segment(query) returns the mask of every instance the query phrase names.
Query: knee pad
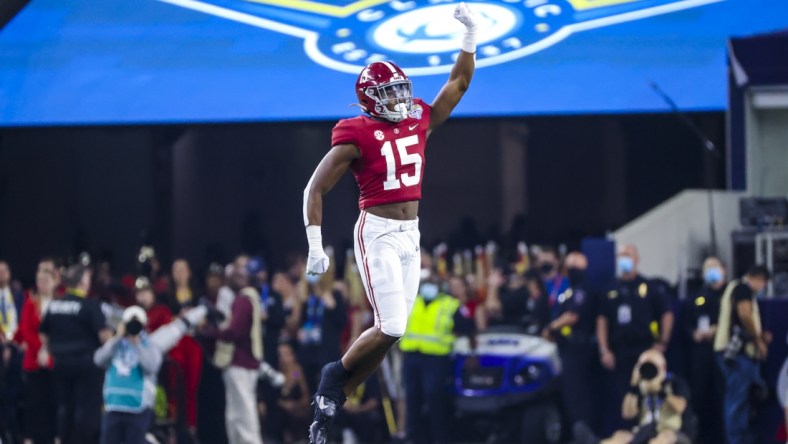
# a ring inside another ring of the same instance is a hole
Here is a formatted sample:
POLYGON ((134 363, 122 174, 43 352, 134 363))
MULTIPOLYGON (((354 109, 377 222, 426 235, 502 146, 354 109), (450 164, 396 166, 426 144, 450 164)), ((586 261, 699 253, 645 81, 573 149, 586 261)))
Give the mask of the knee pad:
POLYGON ((407 325, 407 319, 405 318, 402 319, 394 318, 395 319, 381 320, 380 327, 380 331, 385 334, 392 337, 397 338, 401 338, 405 333, 407 325))

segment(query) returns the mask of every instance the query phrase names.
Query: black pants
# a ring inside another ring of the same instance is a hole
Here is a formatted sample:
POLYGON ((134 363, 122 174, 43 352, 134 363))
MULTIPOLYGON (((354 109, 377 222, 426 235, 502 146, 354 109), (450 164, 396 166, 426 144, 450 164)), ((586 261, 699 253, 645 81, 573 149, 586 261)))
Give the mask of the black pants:
POLYGON ((650 344, 614 346, 612 351, 615 357, 615 367, 609 376, 609 385, 608 413, 606 416, 605 436, 611 435, 614 431, 622 429, 630 429, 635 425, 633 421, 626 421, 622 418, 621 411, 623 399, 626 394, 630 384, 634 367, 640 355, 652 345, 650 344))
POLYGON ((451 434, 451 399, 449 395, 452 373, 451 360, 450 356, 434 356, 418 353, 406 352, 404 356, 403 367, 405 383, 407 416, 407 435, 409 440, 418 443, 426 442, 443 443, 449 443, 451 434), (423 426, 426 419, 429 423, 429 427, 423 426))
POLYGON ((690 348, 691 352, 689 363, 689 382, 692 393, 691 404, 698 417, 700 434, 698 442, 710 444, 724 442, 723 429, 723 404, 725 385, 722 374, 717 363, 711 342, 706 342, 699 344, 693 343, 690 348))
POLYGON ((149 408, 139 413, 108 412, 104 414, 103 420, 101 426, 101 444, 147 444, 145 436, 151 425, 152 419, 152 412, 149 408))
POLYGON ((25 372, 25 396, 24 435, 32 440, 34 444, 49 444, 54 443, 57 407, 54 395, 52 371, 47 369, 25 372))
POLYGON ((581 421, 595 429, 594 398, 592 391, 594 386, 593 373, 597 353, 595 345, 589 342, 585 344, 561 344, 558 349, 562 364, 561 389, 563 402, 570 424, 581 421))
POLYGON ((57 412, 58 434, 62 444, 98 444, 101 417, 103 372, 93 364, 92 358, 89 354, 79 355, 65 355, 55 356, 53 373, 56 397, 58 407, 57 412))
POLYGON ((204 359, 198 392, 198 411, 197 432, 200 443, 227 444, 227 439, 224 417, 226 400, 224 383, 222 377, 222 371, 204 359))
MULTIPOLYGON (((22 395, 21 391, 22 385, 22 371, 21 366, 22 354, 12 347, 11 350, 11 358, 6 366, 4 360, 0 359, 0 433, 5 441, 7 438, 18 439, 21 432, 20 421, 20 411, 19 407, 22 395)), ((6 347, 0 346, 0 353, 6 347)))

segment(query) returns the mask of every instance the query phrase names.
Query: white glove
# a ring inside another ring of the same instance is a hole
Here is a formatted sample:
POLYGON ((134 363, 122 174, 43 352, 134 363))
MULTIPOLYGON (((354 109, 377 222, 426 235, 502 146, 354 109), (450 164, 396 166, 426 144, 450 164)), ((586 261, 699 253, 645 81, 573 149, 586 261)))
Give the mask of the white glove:
POLYGON ((306 273, 310 275, 317 275, 325 273, 329 267, 329 258, 325 252, 322 245, 322 238, 320 226, 310 225, 306 227, 306 231, 309 248, 306 267, 306 273))
POLYGON ((456 7, 454 11, 454 17, 459 21, 467 28, 475 28, 476 24, 475 20, 476 20, 475 14, 472 12, 467 4, 461 1, 456 7))
POLYGON ((184 313, 183 317, 189 322, 190 326, 196 326, 202 323, 206 317, 208 312, 207 307, 203 305, 198 306, 190 309, 184 313))
POLYGON ((454 17, 466 27, 466 30, 462 40, 461 49, 466 52, 471 53, 476 53, 476 18, 474 14, 470 9, 466 3, 462 2, 456 6, 454 13, 454 17))

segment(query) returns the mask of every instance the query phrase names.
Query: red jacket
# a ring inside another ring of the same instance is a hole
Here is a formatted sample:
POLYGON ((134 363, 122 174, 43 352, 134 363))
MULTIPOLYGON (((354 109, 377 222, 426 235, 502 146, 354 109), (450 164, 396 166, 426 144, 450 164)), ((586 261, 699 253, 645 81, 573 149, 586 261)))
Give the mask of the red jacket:
POLYGON ((173 316, 169 309, 165 305, 156 303, 147 312, 148 320, 146 329, 150 332, 154 332, 160 327, 169 323, 173 320, 173 316))
MULTIPOLYGON (((27 348, 24 353, 22 364, 23 370, 30 372, 40 370, 37 360, 37 356, 41 347, 41 343, 38 332, 41 319, 39 311, 39 307, 38 300, 33 297, 28 297, 23 304, 19 327, 14 337, 14 341, 20 344, 25 344, 27 348)), ((52 361, 51 356, 48 368, 52 368, 52 361)))
MULTIPOLYGON (((182 384, 185 391, 185 409, 186 419, 189 426, 196 427, 197 421, 197 399, 202 363, 202 350, 196 341, 191 336, 184 336, 167 354, 177 363, 182 371, 178 374, 170 374, 170 384, 174 387, 182 384), (183 381, 176 381, 179 377, 183 381)), ((174 317, 167 305, 157 303, 147 311, 148 320, 147 331, 152 332, 173 321, 174 317)), ((175 400, 171 399, 172 408, 176 411, 175 400)))

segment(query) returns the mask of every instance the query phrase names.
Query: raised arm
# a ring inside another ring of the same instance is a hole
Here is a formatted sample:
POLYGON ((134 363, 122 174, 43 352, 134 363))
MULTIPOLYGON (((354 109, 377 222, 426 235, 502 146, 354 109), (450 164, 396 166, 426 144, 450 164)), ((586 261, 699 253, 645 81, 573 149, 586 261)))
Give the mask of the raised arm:
POLYGON ((445 122, 468 88, 474 72, 475 64, 476 40, 476 28, 475 17, 465 3, 460 3, 456 8, 454 14, 455 18, 464 24, 466 28, 462 43, 460 54, 453 67, 448 81, 439 92, 432 104, 430 130, 434 129, 445 122))
POLYGON ((322 274, 328 269, 329 260, 323 249, 321 229, 322 219, 322 199, 325 194, 332 189, 344 173, 349 169, 352 162, 361 156, 357 147, 351 144, 341 144, 333 147, 320 162, 309 181, 304 191, 303 214, 309 248, 306 270, 308 274, 322 274))

